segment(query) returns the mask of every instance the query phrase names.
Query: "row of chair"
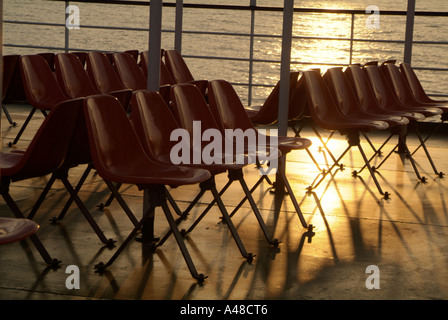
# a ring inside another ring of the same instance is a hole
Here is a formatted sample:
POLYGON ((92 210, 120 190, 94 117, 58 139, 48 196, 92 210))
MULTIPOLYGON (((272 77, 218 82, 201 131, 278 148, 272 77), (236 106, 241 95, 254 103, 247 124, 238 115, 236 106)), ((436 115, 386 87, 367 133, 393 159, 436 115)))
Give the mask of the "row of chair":
MULTIPOLYGON (((131 56, 134 61, 127 61, 128 56, 116 58, 114 54, 110 52, 102 53, 96 52, 93 58, 91 53, 87 52, 72 52, 71 54, 77 57, 88 73, 89 79, 95 90, 101 93, 107 93, 114 92, 118 95, 118 91, 145 89, 148 70, 148 51, 128 50, 123 52, 131 56), (102 65, 107 61, 115 67, 112 73, 109 67, 102 65), (116 59, 125 60, 118 64, 114 63, 116 59), (107 76, 107 82, 103 77, 105 72, 107 76), (97 79, 98 74, 103 75, 97 79), (92 60, 97 61, 92 64, 92 60), (120 79, 116 79, 119 74, 120 79), (137 62, 137 66, 133 65, 137 62)), ((177 51, 161 49, 160 81, 162 93, 168 96, 167 89, 171 84, 191 82, 198 86, 205 95, 207 85, 207 81, 201 80, 195 80, 183 58, 177 51)), ((23 85, 22 74, 20 64, 20 55, 7 55, 2 57, 4 66, 2 96, 2 108, 6 117, 12 126, 18 125, 11 117, 7 108, 8 103, 17 101, 22 102, 27 100, 23 85)), ((43 57, 48 64, 52 72, 56 74, 58 62, 58 54, 51 52, 36 54, 43 57)), ((119 94, 122 103, 127 104, 126 99, 130 99, 130 95, 123 92, 119 94)), ((17 135, 15 140, 8 145, 11 146, 17 143, 23 131, 17 135)), ((48 110, 44 108, 41 110, 45 116, 48 110)), ((64 92, 68 96, 73 95, 73 92, 68 93, 64 92)), ((25 128, 29 120, 27 120, 22 128, 25 128)))
MULTIPOLYGON (((232 86, 226 80, 207 81, 207 101, 199 88, 191 83, 178 84, 168 87, 169 96, 140 89, 134 90, 130 100, 131 109, 110 91, 106 92, 84 91, 87 83, 82 80, 91 79, 95 70, 92 56, 103 56, 99 54, 88 53, 83 75, 78 77, 78 72, 81 60, 69 54, 56 55, 55 75, 46 62, 36 56, 25 56, 20 58, 27 97, 32 105, 38 105, 36 101, 54 101, 49 116, 59 105, 75 105, 84 104, 84 110, 73 125, 78 129, 68 144, 63 161, 40 174, 44 175, 52 173, 52 180, 60 179, 103 243, 113 244, 113 240, 105 237, 82 203, 77 194, 82 184, 82 177, 74 190, 67 178, 68 169, 81 164, 88 164, 88 170, 95 168, 132 221, 134 228, 130 235, 107 263, 97 265, 100 269, 110 266, 140 229, 145 230, 146 241, 154 241, 152 228, 155 208, 162 207, 171 229, 156 245, 161 245, 173 233, 193 276, 202 282, 205 276, 197 273, 177 227, 206 191, 211 191, 214 199, 186 233, 191 232, 213 205, 217 204, 243 257, 250 261, 254 256, 247 252, 231 220, 235 211, 229 214, 220 197, 234 181, 239 181, 245 195, 244 201, 248 200, 266 238, 273 246, 280 242, 271 236, 251 195, 253 191, 266 177, 262 177, 250 190, 244 180, 243 165, 216 165, 202 164, 179 168, 183 172, 174 172, 179 176, 171 175, 169 132, 180 126, 188 130, 192 136, 192 121, 201 121, 202 129, 215 128, 222 132, 226 129, 255 129, 249 113, 244 107, 232 86), (134 184, 152 194, 154 200, 139 222, 126 205, 118 190, 119 186, 127 183, 134 184), (186 211, 180 212, 165 185, 174 186, 200 183, 200 192, 186 211), (59 86, 74 94, 61 102, 49 98, 59 86), (228 171, 229 182, 218 192, 215 184, 214 175, 228 171), (176 222, 166 206, 166 201, 173 205, 179 218, 176 222), (143 169, 149 159, 162 166, 153 171, 149 168, 143 169)), ((386 90, 392 88, 388 81, 383 81, 388 67, 392 69, 395 64, 389 63, 382 66, 351 66, 344 72, 337 68, 329 70, 323 77, 315 70, 306 71, 300 78, 298 73, 291 73, 290 101, 300 101, 298 105, 306 106, 295 115, 294 120, 311 117, 316 125, 329 131, 338 131, 348 135, 349 147, 323 175, 322 179, 336 166, 351 147, 358 147, 381 194, 388 198, 389 193, 383 192, 375 176, 375 172, 360 145, 360 133, 391 128, 400 128, 390 134, 399 134, 401 146, 407 147, 403 141, 407 133, 403 128, 428 116, 443 113, 443 105, 429 104, 409 107, 385 107, 389 112, 380 112, 381 104, 385 99, 375 84, 375 78, 386 90), (371 97, 356 95, 354 89, 358 83, 354 80, 360 75, 364 76, 366 88, 376 93, 371 97), (366 109, 368 104, 375 105, 377 109, 366 109), (369 71, 378 76, 369 78, 369 71)), ((9 182, 31 177, 29 173, 5 171, 2 164, 2 195, 18 217, 23 217, 8 193, 9 182)), ((293 150, 308 150, 311 144, 308 139, 297 137, 279 137, 278 155, 285 155, 293 150)), ((280 165, 279 171, 303 227, 309 227, 304 219, 287 178, 285 168, 280 165)), ((25 152, 11 152, 4 157, 14 159, 4 163, 17 168, 14 161, 28 161, 23 159, 33 159, 28 148, 25 152)), ((114 54, 114 73, 119 76, 120 56, 125 60, 134 62, 127 72, 139 64, 136 59, 127 54, 114 54)), ((31 219, 52 186, 48 184, 29 216, 31 219)), ((45 260, 50 263, 55 263, 36 240, 36 244, 45 260)), ((46 125, 41 126, 30 147, 41 134, 46 125)), ((58 140, 59 152, 64 153, 64 144, 58 140)), ((43 164, 38 162, 30 166, 39 168, 43 164)), ((51 121, 47 116, 43 124, 51 121)), ((290 107, 290 114, 295 110, 290 107)))
MULTIPOLYGON (((201 191, 192 203, 193 206, 206 191, 212 191, 214 200, 186 233, 190 232, 210 209, 212 205, 216 203, 237 244, 242 255, 249 261, 253 259, 253 255, 247 252, 220 197, 233 181, 239 181, 245 195, 243 201, 248 200, 267 240, 275 247, 280 242, 270 235, 252 195, 253 191, 259 183, 250 190, 244 180, 243 165, 218 165, 202 164, 187 168, 175 167, 187 171, 185 180, 182 172, 167 170, 163 166, 173 167, 167 156, 170 133, 167 129, 181 126, 191 130, 191 120, 201 120, 202 129, 213 128, 221 130, 253 127, 242 106, 236 114, 227 110, 234 109, 234 102, 241 102, 230 84, 218 81, 208 83, 208 91, 214 93, 209 106, 215 106, 211 110, 199 88, 190 83, 170 87, 171 109, 161 95, 139 90, 134 91, 131 102, 130 120, 127 116, 126 109, 112 92, 107 95, 100 95, 96 92, 86 90, 85 72, 78 72, 81 61, 75 55, 61 54, 56 56, 55 75, 42 56, 34 55, 20 57, 25 91, 30 102, 36 109, 44 100, 50 108, 48 115, 26 151, 5 153, 4 157, 14 157, 8 164, 16 170, 8 172, 2 165, 2 195, 17 217, 24 217, 8 193, 9 182, 52 173, 52 177, 27 218, 33 218, 55 179, 60 179, 102 242, 112 246, 114 240, 106 238, 83 204, 78 194, 83 176, 74 190, 67 178, 69 169, 82 164, 88 164, 86 171, 95 168, 134 224, 132 232, 108 263, 97 265, 100 269, 109 266, 126 246, 138 230, 146 230, 144 238, 149 241, 154 240, 152 228, 153 210, 158 206, 162 207, 168 219, 170 230, 158 244, 162 244, 170 235, 174 234, 193 276, 198 279, 204 278, 196 272, 176 225, 186 217, 191 207, 182 213, 177 209, 180 218, 176 221, 172 219, 165 204, 166 199, 173 205, 174 201, 164 185, 174 186, 191 183, 200 183, 201 191), (139 222, 118 193, 118 187, 123 183, 135 184, 151 193, 154 202, 139 222), (229 182, 218 192, 215 185, 214 175, 228 171, 229 182), (46 149, 58 145, 58 165, 50 165, 44 159, 51 158, 53 153, 46 149), (84 118, 69 113, 64 109, 74 110, 84 100, 84 118), (30 160, 26 165, 35 169, 32 174, 22 172, 18 162, 30 160), (155 150, 157 155, 150 159, 164 166, 151 165, 146 158, 155 150), (73 93, 68 100, 62 91, 62 87, 73 93), (71 140, 64 139, 72 129, 76 131, 71 140), (131 124, 140 134, 136 137, 134 129, 129 130, 131 124), (174 109, 177 118, 168 116, 174 109), (66 130, 66 134, 54 130, 66 130), (60 122, 65 111, 67 116, 60 122), (162 134, 156 130, 164 130, 162 134), (142 147, 145 157, 141 152, 142 147)), ((280 155, 295 150, 307 149, 311 144, 308 139, 288 137, 280 140, 276 154, 280 155)), ((279 168, 283 182, 292 199, 302 225, 308 228, 283 169, 279 168)), ((35 243, 47 263, 58 264, 59 260, 50 258, 44 247, 36 239, 35 243)), ((115 59, 114 64, 119 65, 121 60, 115 59)), ((117 54, 113 57, 129 56, 117 54)), ((62 213, 56 220, 64 218, 62 213)))
POLYGON ((409 64, 401 63, 401 69, 393 62, 387 62, 380 65, 371 63, 364 66, 354 65, 348 66, 344 72, 341 68, 331 68, 322 76, 317 71, 309 71, 305 72, 302 79, 308 96, 307 102, 311 104, 308 109, 309 115, 318 126, 327 130, 338 131, 347 135, 349 145, 339 158, 335 159, 333 164, 322 176, 320 180, 308 188, 313 189, 337 166, 348 151, 354 146, 358 147, 365 164, 359 171, 353 171, 354 176, 360 173, 364 168, 368 169, 380 193, 387 199, 391 194, 383 191, 376 177, 375 173, 394 151, 403 152, 409 159, 417 177, 420 181, 425 182, 426 178, 420 175, 413 157, 406 143, 406 137, 411 132, 415 132, 436 175, 443 177, 444 173, 437 170, 418 128, 419 123, 429 117, 441 116, 441 122, 445 121, 448 110, 446 102, 438 101, 424 102, 418 100, 411 90, 408 81, 416 81, 416 76, 409 64), (367 134, 371 131, 390 129, 390 135, 379 149, 375 149, 372 157, 368 159, 360 143, 360 135, 365 136, 369 142, 367 134), (380 155, 382 149, 394 135, 398 136, 398 141, 396 145, 377 167, 372 167, 370 163, 376 156, 380 155))

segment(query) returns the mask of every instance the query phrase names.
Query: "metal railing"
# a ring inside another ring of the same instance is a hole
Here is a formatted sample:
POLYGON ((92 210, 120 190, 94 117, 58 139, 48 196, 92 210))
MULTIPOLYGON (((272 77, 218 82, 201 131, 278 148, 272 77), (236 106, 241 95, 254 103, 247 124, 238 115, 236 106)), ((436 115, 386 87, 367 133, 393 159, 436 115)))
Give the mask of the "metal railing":
MULTIPOLYGON (((252 87, 271 87, 273 84, 254 83, 254 63, 280 64, 280 60, 274 59, 255 59, 254 54, 254 42, 256 38, 273 39, 281 39, 281 34, 261 34, 255 32, 255 12, 281 12, 284 8, 276 7, 256 6, 256 0, 251 0, 251 4, 246 6, 238 5, 182 4, 184 9, 230 10, 247 11, 251 12, 250 33, 219 32, 213 31, 182 30, 182 24, 177 22, 174 30, 163 29, 162 32, 175 34, 176 43, 174 47, 180 51, 182 35, 193 34, 198 34, 216 36, 226 36, 245 37, 249 39, 249 57, 245 58, 233 56, 188 55, 182 54, 185 58, 248 62, 248 83, 240 82, 233 84, 248 87, 248 104, 252 103, 252 87)), ((293 12, 303 14, 325 14, 346 15, 350 17, 350 37, 293 36, 293 40, 339 41, 347 42, 349 54, 345 63, 331 63, 320 61, 291 61, 291 65, 344 66, 350 65, 353 61, 354 44, 364 42, 370 42, 406 45, 404 50, 412 50, 412 45, 418 44, 427 45, 448 45, 448 41, 417 41, 412 39, 373 39, 357 38, 354 31, 355 21, 358 16, 366 17, 366 11, 362 10, 295 8, 293 12)), ((29 44, 9 43, 4 43, 3 47, 9 47, 64 51, 89 51, 89 49, 70 47, 70 31, 65 24, 14 20, 4 20, 4 24, 11 24, 30 25, 65 28, 65 45, 60 47, 54 46, 41 46, 29 44)), ((150 2, 137 1, 79 0, 70 3, 91 3, 111 5, 149 6, 150 2)), ((148 32, 150 28, 88 25, 82 24, 81 27, 88 29, 119 30, 141 32, 148 32)), ((448 12, 415 12, 415 16, 434 17, 448 17, 448 12)), ((407 11, 381 11, 381 16, 407 16, 407 11)), ((419 66, 414 69, 429 71, 448 72, 448 68, 419 66)), ((164 7, 176 8, 176 3, 163 3, 164 7)), ((64 0, 67 8, 69 2, 64 0)), ((447 96, 445 95, 433 95, 437 96, 447 96)), ((102 51, 99 47, 98 51, 102 51)))

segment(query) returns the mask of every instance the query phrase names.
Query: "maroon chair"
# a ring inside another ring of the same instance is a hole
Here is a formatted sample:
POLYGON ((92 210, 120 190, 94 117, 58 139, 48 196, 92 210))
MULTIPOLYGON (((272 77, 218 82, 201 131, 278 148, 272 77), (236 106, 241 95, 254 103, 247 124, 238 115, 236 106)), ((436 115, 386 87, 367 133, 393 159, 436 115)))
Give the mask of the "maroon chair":
MULTIPOLYGON (((420 102, 426 104, 435 105, 448 106, 448 100, 436 100, 429 97, 419 79, 417 75, 411 65, 404 62, 400 64, 400 70, 403 76, 405 81, 408 85, 416 100, 420 102)), ((444 112, 444 121, 446 116, 444 112)))
MULTIPOLYGON (((350 83, 341 68, 329 68, 324 77, 332 95, 340 110, 344 115, 351 119, 364 119, 384 121, 388 123, 391 134, 386 140, 386 144, 391 137, 395 135, 399 136, 399 142, 393 150, 395 150, 400 144, 406 154, 408 154, 415 173, 418 179, 423 182, 426 182, 426 177, 421 176, 413 158, 410 154, 407 144, 405 142, 405 138, 407 134, 407 126, 410 122, 408 118, 401 115, 393 114, 389 114, 376 107, 376 104, 371 104, 367 107, 358 101, 358 97, 355 93, 350 83)), ((381 147, 379 150, 375 148, 365 132, 361 132, 375 152, 368 161, 372 161, 381 151, 381 147)), ((365 164, 356 174, 359 174, 366 166, 365 164)), ((373 169, 378 170, 380 166, 378 166, 373 169)))
MULTIPOLYGON (((161 52, 160 69, 160 87, 159 91, 162 96, 167 104, 169 105, 170 101, 170 86, 176 83, 171 76, 162 58, 164 51, 162 48, 161 52)), ((146 79, 148 75, 149 53, 147 50, 140 53, 140 60, 139 65, 146 79)))
POLYGON ((404 105, 399 101, 394 92, 388 80, 378 66, 370 65, 362 67, 376 98, 379 104, 380 108, 388 110, 401 112, 422 114, 424 117, 428 117, 437 116, 442 114, 442 110, 433 107, 425 106, 408 106, 404 105))
POLYGON ((200 282, 204 280, 205 276, 198 273, 171 213, 166 200, 166 185, 175 186, 180 186, 200 183, 210 178, 210 173, 205 170, 195 169, 157 163, 147 156, 126 114, 117 100, 108 95, 97 95, 85 99, 84 106, 84 112, 93 162, 99 175, 112 186, 111 190, 117 198, 121 199, 120 195, 113 187, 113 183, 133 184, 148 193, 149 203, 148 208, 141 219, 107 263, 99 263, 95 266, 100 272, 112 264, 134 237, 138 231, 142 230, 142 240, 146 242, 154 240, 153 228, 154 218, 154 212, 157 207, 161 207, 183 255, 192 276, 200 282))
MULTIPOLYGON (((163 98, 159 93, 142 90, 134 93, 133 98, 134 109, 131 117, 133 125, 142 144, 146 152, 159 162, 163 163, 172 164, 170 155, 172 149, 176 143, 170 139, 171 133, 175 130, 181 128, 170 109, 166 104, 163 98)), ((234 181, 238 181, 249 200, 252 208, 267 241, 275 246, 280 242, 276 239, 273 239, 268 230, 256 204, 250 192, 244 179, 242 168, 246 166, 245 164, 218 164, 214 163, 210 164, 203 163, 195 164, 191 160, 187 167, 200 168, 208 170, 212 175, 210 179, 201 185, 201 191, 182 214, 179 222, 187 216, 192 208, 207 191, 211 191, 214 199, 185 233, 191 232, 215 203, 218 203, 224 217, 229 216, 221 200, 222 190, 219 195, 215 190, 215 176, 223 173, 228 172, 228 182, 226 186, 223 190, 225 191, 234 181)), ((236 237, 238 245, 240 240, 236 230, 232 224, 228 226, 236 237)), ((186 103, 181 101, 175 101, 179 104, 186 103)), ((248 258, 250 257, 247 253, 244 257, 248 258)), ((193 149, 189 154, 192 155, 193 149)))
MULTIPOLYGON (((441 117, 443 122, 448 112, 448 106, 446 105, 431 103, 423 103, 418 101, 414 96, 411 90, 405 81, 404 76, 400 71, 399 67, 392 63, 386 63, 381 66, 381 70, 385 76, 386 80, 393 89, 396 98, 400 103, 406 107, 414 110, 420 108, 430 108, 439 109, 441 112, 441 117)), ((413 129, 418 137, 420 143, 419 147, 423 148, 429 162, 435 174, 441 177, 445 176, 443 172, 438 171, 421 134, 417 125, 414 125, 413 129)), ((415 153, 416 149, 413 153, 415 153)))
POLYGON ((147 89, 147 81, 142 71, 135 60, 132 56, 126 53, 113 53, 114 67, 117 73, 117 74, 124 86, 124 87, 133 91, 139 90, 143 90, 147 89))
MULTIPOLYGON (((261 106, 250 106, 244 107, 250 119, 254 125, 267 125, 272 124, 278 122, 278 108, 279 102, 280 84, 280 80, 273 89, 265 101, 261 106)), ((297 117, 297 114, 295 114, 294 101, 294 96, 296 92, 298 79, 299 77, 299 72, 291 72, 289 82, 289 109, 288 119, 293 119, 297 117)))
POLYGON ((395 97, 399 102, 402 105, 409 109, 429 108, 440 109, 441 114, 448 112, 448 106, 446 106, 434 103, 425 103, 417 101, 414 96, 398 66, 393 63, 384 63, 379 67, 383 74, 386 81, 392 90, 391 90, 395 97))
POLYGON ((50 68, 54 73, 55 69, 55 53, 51 52, 46 52, 42 53, 38 53, 37 55, 42 56, 48 64, 50 68))
MULTIPOLYGON (((76 120, 79 114, 83 102, 79 100, 72 100, 54 106, 53 109, 44 120, 26 150, 22 152, 0 153, 1 194, 4 199, 16 218, 25 218, 23 214, 10 194, 9 189, 11 182, 21 181, 32 178, 45 176, 52 173, 57 170, 65 158, 74 134, 76 120)), ((29 237, 47 264, 54 266, 59 265, 60 261, 51 257, 37 236, 34 234, 29 237)))
POLYGON ((79 51, 77 52, 70 52, 73 54, 77 56, 81 62, 81 63, 84 68, 86 64, 87 56, 88 52, 83 51, 79 51))
POLYGON ((127 111, 130 107, 130 102, 132 94, 132 90, 125 88, 115 71, 109 60, 105 54, 100 52, 89 52, 86 57, 86 69, 90 79, 98 92, 104 94, 110 94, 116 97, 127 111))
MULTIPOLYGON (((82 64, 79 58, 75 54, 69 53, 62 53, 56 55, 55 59, 56 75, 59 83, 64 93, 71 98, 77 98, 86 97, 92 95, 96 95, 100 93, 93 84, 82 64)), ((117 98, 120 102, 125 110, 128 110, 131 91, 122 87, 106 93, 117 98)))
POLYGON ((39 228, 38 224, 32 220, 20 218, 8 218, 0 217, 0 245, 8 244, 26 239, 27 238, 36 233, 39 228))
POLYGON ((8 93, 13 75, 14 75, 14 71, 18 65, 20 55, 7 55, 2 57, 3 63, 3 67, 2 90, 2 108, 5 115, 8 121, 11 125, 15 127, 17 123, 13 121, 5 104, 7 99, 8 93))
MULTIPOLYGON (((425 118, 421 113, 396 110, 386 108, 385 106, 381 106, 377 99, 366 75, 363 71, 362 67, 354 65, 350 65, 345 71, 348 80, 354 90, 359 102, 365 110, 369 110, 371 113, 392 115, 393 116, 399 116, 407 118, 410 123, 416 122, 424 119, 425 118)), ((390 140, 394 135, 398 135, 398 143, 381 162, 379 165, 374 167, 375 169, 379 169, 384 162, 398 149, 400 154, 401 153, 405 152, 410 159, 418 178, 423 181, 425 177, 421 177, 410 153, 406 142, 406 138, 408 134, 408 127, 401 127, 391 131, 391 133, 382 145, 378 148, 377 153, 380 154, 383 148, 390 140)), ((365 167, 364 167, 357 172, 360 173, 365 167)), ((374 155, 369 161, 369 162, 373 159, 374 155)))
MULTIPOLYGON (((222 126, 222 133, 226 129, 230 129, 234 130, 239 129, 243 131, 252 130, 256 132, 260 135, 250 120, 236 92, 230 83, 224 80, 214 80, 209 83, 208 94, 209 92, 210 109, 217 120, 222 126)), ((308 227, 287 177, 281 159, 278 164, 277 172, 279 173, 280 180, 273 184, 277 192, 282 192, 285 187, 288 194, 292 201, 297 214, 304 228, 308 227)), ((311 145, 310 139, 295 137, 288 137, 278 136, 277 143, 274 147, 279 149, 281 154, 285 156, 290 152, 294 150, 303 150, 308 149, 311 145)))
POLYGON ((305 71, 304 76, 311 117, 317 125, 326 130, 337 131, 347 136, 348 146, 328 171, 322 175, 321 179, 311 185, 308 189, 312 190, 318 186, 348 152, 353 147, 357 147, 379 192, 385 199, 389 198, 390 194, 382 190, 374 171, 370 165, 360 142, 360 132, 368 132, 376 130, 383 130, 389 128, 388 122, 375 120, 351 119, 345 116, 338 108, 332 97, 329 89, 321 75, 313 71, 305 71))
POLYGON ((37 55, 26 55, 20 57, 21 78, 23 79, 23 86, 28 102, 31 104, 32 108, 27 118, 16 136, 13 142, 9 142, 8 146, 16 145, 34 114, 39 109, 45 117, 47 114, 56 105, 69 99, 62 91, 54 75, 45 59, 41 56, 37 55))
POLYGON ((205 97, 207 96, 207 92, 208 80, 196 80, 193 76, 190 70, 182 56, 178 51, 172 50, 164 50, 164 58, 166 66, 172 78, 176 84, 191 83, 198 87, 202 95, 205 97))

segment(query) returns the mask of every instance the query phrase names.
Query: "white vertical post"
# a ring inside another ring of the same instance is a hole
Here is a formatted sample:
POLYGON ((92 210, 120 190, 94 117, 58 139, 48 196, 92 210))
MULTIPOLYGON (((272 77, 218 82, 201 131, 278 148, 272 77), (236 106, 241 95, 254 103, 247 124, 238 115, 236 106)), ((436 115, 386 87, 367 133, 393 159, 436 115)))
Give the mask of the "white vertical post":
MULTIPOLYGON (((161 32, 162 10, 163 0, 151 0, 150 4, 149 39, 149 49, 148 76, 147 89, 150 91, 159 91, 160 85, 160 70, 161 36, 161 32)), ((143 197, 143 215, 150 207, 150 194, 148 190, 145 190, 143 197)), ((143 228, 145 230, 143 237, 146 238, 154 235, 147 235, 146 233, 152 231, 153 226, 150 227, 151 221, 154 217, 151 218, 143 228)))
POLYGON ((416 0, 408 0, 407 12, 406 29, 405 39, 404 58, 404 62, 411 64, 412 57, 413 37, 415 14, 415 12, 416 0))
MULTIPOLYGON (((287 136, 289 100, 289 80, 291 57, 292 35, 294 4, 294 0, 284 0, 283 19, 282 44, 281 62, 280 83, 278 119, 278 136, 287 136)), ((276 179, 276 193, 284 193, 284 183, 280 171, 281 170, 286 170, 286 158, 283 154, 278 165, 280 170, 279 170, 277 170, 276 179)))
POLYGON ((160 63, 161 41, 161 32, 162 14, 162 10, 163 0, 151 0, 150 4, 149 39, 149 49, 148 78, 147 89, 151 91, 159 91, 160 83, 160 63))
POLYGON ((279 136, 286 136, 287 134, 288 113, 289 95, 289 80, 291 57, 292 33, 294 4, 294 0, 284 0, 283 22, 282 43, 281 64, 279 101, 278 120, 278 131, 279 136))
POLYGON ((64 8, 65 14, 65 20, 66 25, 64 33, 64 37, 65 43, 64 42, 65 49, 65 53, 68 53, 69 45, 69 29, 67 25, 67 20, 69 16, 69 14, 67 11, 68 6, 70 5, 69 1, 65 1, 65 10, 64 8))
MULTIPOLYGON (((254 61, 253 63, 254 53, 254 44, 255 22, 255 10, 253 9, 252 8, 251 12, 250 43, 250 55, 249 60, 250 58, 249 67, 249 78, 248 99, 248 106, 252 105, 253 79, 253 67, 254 61)), ((254 8, 257 4, 257 0, 251 0, 249 5, 254 8)))
POLYGON ((182 41, 183 21, 183 0, 176 0, 176 7, 175 28, 175 40, 174 47, 175 51, 179 52, 180 54, 182 51, 182 41))

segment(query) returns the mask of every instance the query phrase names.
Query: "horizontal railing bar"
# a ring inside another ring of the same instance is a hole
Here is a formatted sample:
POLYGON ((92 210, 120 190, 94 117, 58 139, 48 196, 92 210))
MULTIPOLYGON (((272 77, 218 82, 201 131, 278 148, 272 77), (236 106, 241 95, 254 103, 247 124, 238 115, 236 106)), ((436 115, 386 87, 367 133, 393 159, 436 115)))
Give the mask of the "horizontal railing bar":
MULTIPOLYGON (((246 6, 238 5, 224 5, 202 4, 194 4, 184 3, 182 7, 187 8, 202 9, 229 10, 258 11, 274 11, 281 12, 283 11, 283 7, 244 5, 246 6)), ((320 13, 343 14, 369 14, 364 11, 366 10, 340 9, 305 8, 294 8, 294 12, 303 13, 320 13)), ((149 1, 100 0, 78 0, 73 2, 84 3, 111 4, 122 5, 145 6, 151 5, 149 1)), ((415 11, 415 16, 428 16, 435 17, 433 16, 448 17, 448 12, 420 11, 415 11)), ((406 16, 408 11, 398 11, 386 10, 381 12, 382 15, 397 15, 406 16)), ((164 1, 163 6, 168 7, 176 7, 176 3, 172 2, 168 3, 164 1)), ((47 0, 50 1, 54 1, 65 2, 65 0, 47 0)))
MULTIPOLYGON (((204 59, 217 60, 237 61, 244 62, 248 62, 252 61, 255 63, 274 63, 278 64, 281 62, 277 60, 259 59, 239 58, 232 57, 212 56, 186 55, 184 55, 184 58, 204 59)), ((35 49, 58 50, 63 51, 67 49, 64 47, 43 46, 29 45, 25 45, 11 44, 5 43, 4 46, 7 47, 28 48, 35 49)), ((348 64, 340 63, 318 62, 292 61, 291 60, 291 64, 296 65, 310 65, 333 66, 348 66, 348 64)), ((417 67, 412 67, 417 70, 430 71, 448 71, 448 68, 439 68, 417 67)), ((68 48, 67 51, 86 51, 90 52, 94 51, 105 52, 111 52, 103 50, 76 48, 68 48)))
MULTIPOLYGON (((326 40, 363 42, 392 43, 402 44, 405 41, 401 40, 375 39, 350 38, 326 37, 298 36, 294 36, 291 38, 298 40, 326 40)), ((219 32, 183 30, 183 33, 188 34, 196 34, 217 35, 232 36, 239 37, 237 36, 268 38, 281 38, 281 35, 257 34, 241 33, 219 32)), ((148 28, 119 27, 113 26, 82 25, 81 27, 94 29, 117 30, 137 31, 148 32, 148 28)), ((35 25, 50 26, 65 27, 65 24, 38 22, 36 22, 5 20, 4 23, 17 24, 35 25)), ((414 40, 413 44, 447 45, 448 41, 422 41, 414 40)), ((162 32, 173 33, 176 31, 165 28, 162 32)))
MULTIPOLYGON (((296 40, 314 40, 343 41, 366 42, 371 42, 394 43, 401 44, 405 42, 400 40, 374 39, 368 39, 356 38, 352 39, 348 38, 326 37, 298 36, 291 37, 296 40)), ((280 38, 283 36, 279 35, 257 34, 236 33, 201 31, 192 31, 184 30, 183 33, 186 34, 217 35, 232 36, 238 37, 239 36, 249 37, 270 38, 280 38)), ((116 30, 141 31, 148 32, 148 28, 141 28, 121 27, 107 26, 82 25, 79 27, 95 29, 116 30)), ((17 21, 5 20, 4 23, 33 25, 52 26, 65 27, 65 24, 31 22, 17 21)), ((444 44, 448 44, 448 42, 430 42, 426 41, 424 42, 415 42, 418 43, 444 44)), ((165 29, 161 31, 163 32, 172 33, 176 32, 173 30, 165 29)))

